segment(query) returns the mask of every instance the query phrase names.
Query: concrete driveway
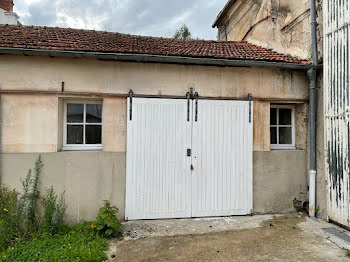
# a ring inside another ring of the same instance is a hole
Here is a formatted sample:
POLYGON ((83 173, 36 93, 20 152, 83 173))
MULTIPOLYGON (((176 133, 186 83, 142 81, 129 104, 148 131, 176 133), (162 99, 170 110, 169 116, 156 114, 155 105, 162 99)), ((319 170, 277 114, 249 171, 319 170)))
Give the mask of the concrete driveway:
POLYGON ((346 231, 326 222, 316 222, 299 213, 280 216, 264 216, 192 219, 149 221, 136 221, 124 223, 122 239, 112 240, 108 254, 111 261, 237 261, 350 261, 343 248, 350 248, 349 244, 350 236, 346 231))

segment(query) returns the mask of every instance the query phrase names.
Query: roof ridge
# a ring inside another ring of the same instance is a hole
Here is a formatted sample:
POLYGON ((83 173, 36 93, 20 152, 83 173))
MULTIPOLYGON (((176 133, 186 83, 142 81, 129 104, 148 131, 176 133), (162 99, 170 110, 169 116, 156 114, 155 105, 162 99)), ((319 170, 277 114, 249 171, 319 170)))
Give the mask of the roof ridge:
POLYGON ((127 36, 144 38, 161 39, 184 42, 198 42, 219 43, 247 43, 247 41, 221 41, 217 40, 199 39, 187 39, 189 40, 181 39, 177 39, 170 37, 162 37, 142 35, 131 34, 118 32, 114 31, 98 30, 92 29, 74 28, 66 27, 48 26, 26 25, 21 25, 23 24, 18 25, 0 24, 0 27, 12 27, 23 28, 52 29, 73 30, 73 31, 90 32, 102 33, 117 34, 127 36))
POLYGON ((35 26, 15 25, 0 25, 0 47, 7 48, 17 48, 66 51, 117 53, 133 53, 155 55, 161 55, 210 58, 219 59, 226 59, 286 62, 290 63, 307 64, 309 61, 304 60, 280 53, 258 45, 245 41, 226 41, 204 40, 186 40, 170 38, 148 36, 134 35, 116 32, 111 32, 87 29, 82 29, 58 27, 35 26))

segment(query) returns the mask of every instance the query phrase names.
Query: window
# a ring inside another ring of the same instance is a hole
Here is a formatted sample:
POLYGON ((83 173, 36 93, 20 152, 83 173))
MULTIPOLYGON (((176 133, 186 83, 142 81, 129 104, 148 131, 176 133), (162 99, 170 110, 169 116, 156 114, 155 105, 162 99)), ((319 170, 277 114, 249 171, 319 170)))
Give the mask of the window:
POLYGON ((294 116, 294 107, 287 105, 272 105, 270 111, 270 131, 271 141, 270 141, 272 149, 295 149, 295 139, 294 116))
POLYGON ((94 101, 65 101, 64 106, 64 123, 63 150, 102 150, 102 103, 94 101))

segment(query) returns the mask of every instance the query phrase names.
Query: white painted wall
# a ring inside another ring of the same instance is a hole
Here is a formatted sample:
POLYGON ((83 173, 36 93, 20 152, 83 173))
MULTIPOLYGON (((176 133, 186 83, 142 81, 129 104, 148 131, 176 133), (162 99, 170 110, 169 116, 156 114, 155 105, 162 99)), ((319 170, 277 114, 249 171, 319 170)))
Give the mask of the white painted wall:
POLYGON ((0 24, 3 24, 16 25, 20 23, 18 21, 19 17, 15 12, 9 12, 4 10, 0 8, 0 24))
POLYGON ((324 70, 327 74, 324 74, 324 105, 325 123, 326 177, 328 185, 328 193, 327 202, 328 218, 349 228, 350 224, 349 218, 350 204, 349 190, 350 182, 349 176, 350 172, 349 168, 350 164, 349 160, 350 148, 350 100, 349 87, 350 75, 349 71, 350 59, 350 52, 349 43, 350 35, 349 31, 350 27, 350 0, 342 1, 330 1, 324 2, 324 70))

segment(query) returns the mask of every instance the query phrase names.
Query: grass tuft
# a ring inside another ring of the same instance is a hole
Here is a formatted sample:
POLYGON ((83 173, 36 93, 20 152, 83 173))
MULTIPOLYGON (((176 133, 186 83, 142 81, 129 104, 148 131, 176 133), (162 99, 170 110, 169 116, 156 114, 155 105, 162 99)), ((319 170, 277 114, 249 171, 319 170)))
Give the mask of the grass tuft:
POLYGON ((0 262, 32 262, 36 261, 49 262, 64 261, 68 262, 72 261, 77 262, 92 262, 103 261, 107 259, 105 252, 108 248, 108 244, 107 240, 99 236, 95 231, 91 229, 91 223, 86 223, 84 224, 76 225, 66 230, 67 232, 60 235, 51 236, 46 239, 43 237, 34 240, 25 244, 22 244, 13 249, 8 250, 0 254, 0 262))

